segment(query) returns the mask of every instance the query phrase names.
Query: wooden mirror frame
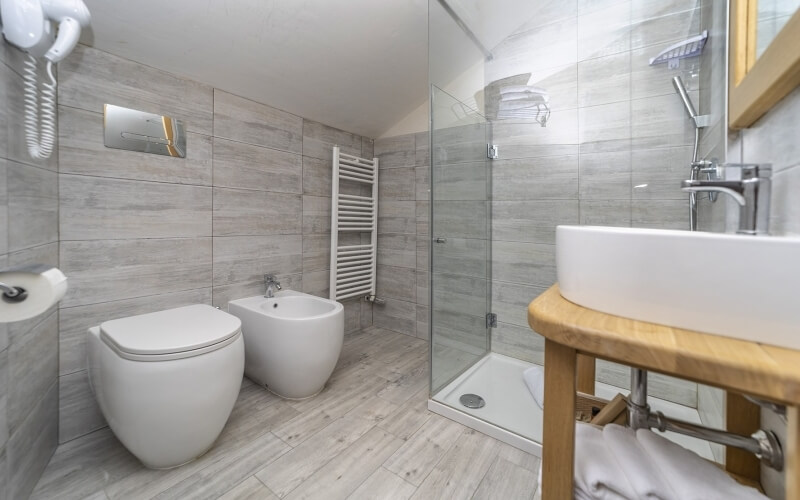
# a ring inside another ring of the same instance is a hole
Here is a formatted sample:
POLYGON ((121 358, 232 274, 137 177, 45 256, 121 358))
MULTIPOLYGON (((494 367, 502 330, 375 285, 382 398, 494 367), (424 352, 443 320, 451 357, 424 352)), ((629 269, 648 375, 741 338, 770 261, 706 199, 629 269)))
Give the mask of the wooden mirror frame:
POLYGON ((729 128, 738 129, 749 127, 800 84, 800 10, 794 14, 775 37, 760 57, 756 58, 757 0, 731 0, 730 6, 729 71, 729 128))

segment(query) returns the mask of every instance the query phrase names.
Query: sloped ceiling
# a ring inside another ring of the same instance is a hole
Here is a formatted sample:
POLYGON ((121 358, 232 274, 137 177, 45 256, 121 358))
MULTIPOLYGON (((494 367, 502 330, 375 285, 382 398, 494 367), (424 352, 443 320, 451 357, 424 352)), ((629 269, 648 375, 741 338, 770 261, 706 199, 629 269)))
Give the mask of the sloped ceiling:
POLYGON ((141 0, 120 2, 115 0, 84 0, 92 13, 92 28, 83 33, 81 41, 104 51, 211 85, 332 126, 370 137, 378 137, 427 99, 427 0, 141 0))

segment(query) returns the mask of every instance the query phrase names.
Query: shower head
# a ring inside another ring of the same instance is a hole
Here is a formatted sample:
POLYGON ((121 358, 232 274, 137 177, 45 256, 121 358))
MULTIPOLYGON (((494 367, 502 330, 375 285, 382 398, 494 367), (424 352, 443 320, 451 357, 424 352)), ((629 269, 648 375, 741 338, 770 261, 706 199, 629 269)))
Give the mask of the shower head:
POLYGON ((675 76, 672 80, 673 85, 682 100, 688 114, 695 122, 698 115, 694 107, 683 82, 680 76, 675 76))

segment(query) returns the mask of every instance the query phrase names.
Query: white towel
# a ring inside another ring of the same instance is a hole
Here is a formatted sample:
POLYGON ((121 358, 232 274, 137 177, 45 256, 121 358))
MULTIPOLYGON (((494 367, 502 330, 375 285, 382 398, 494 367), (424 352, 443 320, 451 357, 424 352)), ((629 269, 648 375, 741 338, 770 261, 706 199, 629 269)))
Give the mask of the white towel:
POLYGON ((605 442, 602 429, 590 424, 576 423, 575 462, 575 478, 576 498, 587 498, 602 500, 637 499, 636 494, 616 458, 611 452, 605 442))
POLYGON ((636 431, 636 436, 645 451, 654 461, 665 480, 674 490, 676 499, 685 500, 726 500, 734 498, 738 500, 768 500, 765 496, 756 490, 739 484, 719 468, 692 452, 664 438, 649 430, 640 429, 636 431))
POLYGON ((637 439, 635 430, 615 424, 608 424, 603 429, 603 438, 610 451, 616 458, 622 470, 636 494, 636 498, 656 500, 671 500, 678 497, 659 471, 659 467, 647 453, 637 439))
POLYGON ((544 369, 540 366, 535 365, 523 371, 523 378, 527 386, 537 405, 543 410, 544 398, 544 369))

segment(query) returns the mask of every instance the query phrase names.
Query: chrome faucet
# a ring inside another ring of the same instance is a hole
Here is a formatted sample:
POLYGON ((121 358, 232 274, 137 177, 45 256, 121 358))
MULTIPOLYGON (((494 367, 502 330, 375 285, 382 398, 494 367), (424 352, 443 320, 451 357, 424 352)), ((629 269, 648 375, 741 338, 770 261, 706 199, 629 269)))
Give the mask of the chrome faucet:
POLYGON ((731 196, 740 205, 739 226, 737 233, 752 235, 768 233, 771 178, 771 165, 728 165, 727 168, 736 167, 741 168, 741 180, 709 180, 691 179, 682 181, 682 190, 690 193, 707 192, 719 192, 731 196))
POLYGON ((280 291, 282 288, 280 282, 276 281, 276 277, 271 274, 266 274, 264 275, 266 290, 264 297, 267 298, 273 298, 275 289, 280 291))

